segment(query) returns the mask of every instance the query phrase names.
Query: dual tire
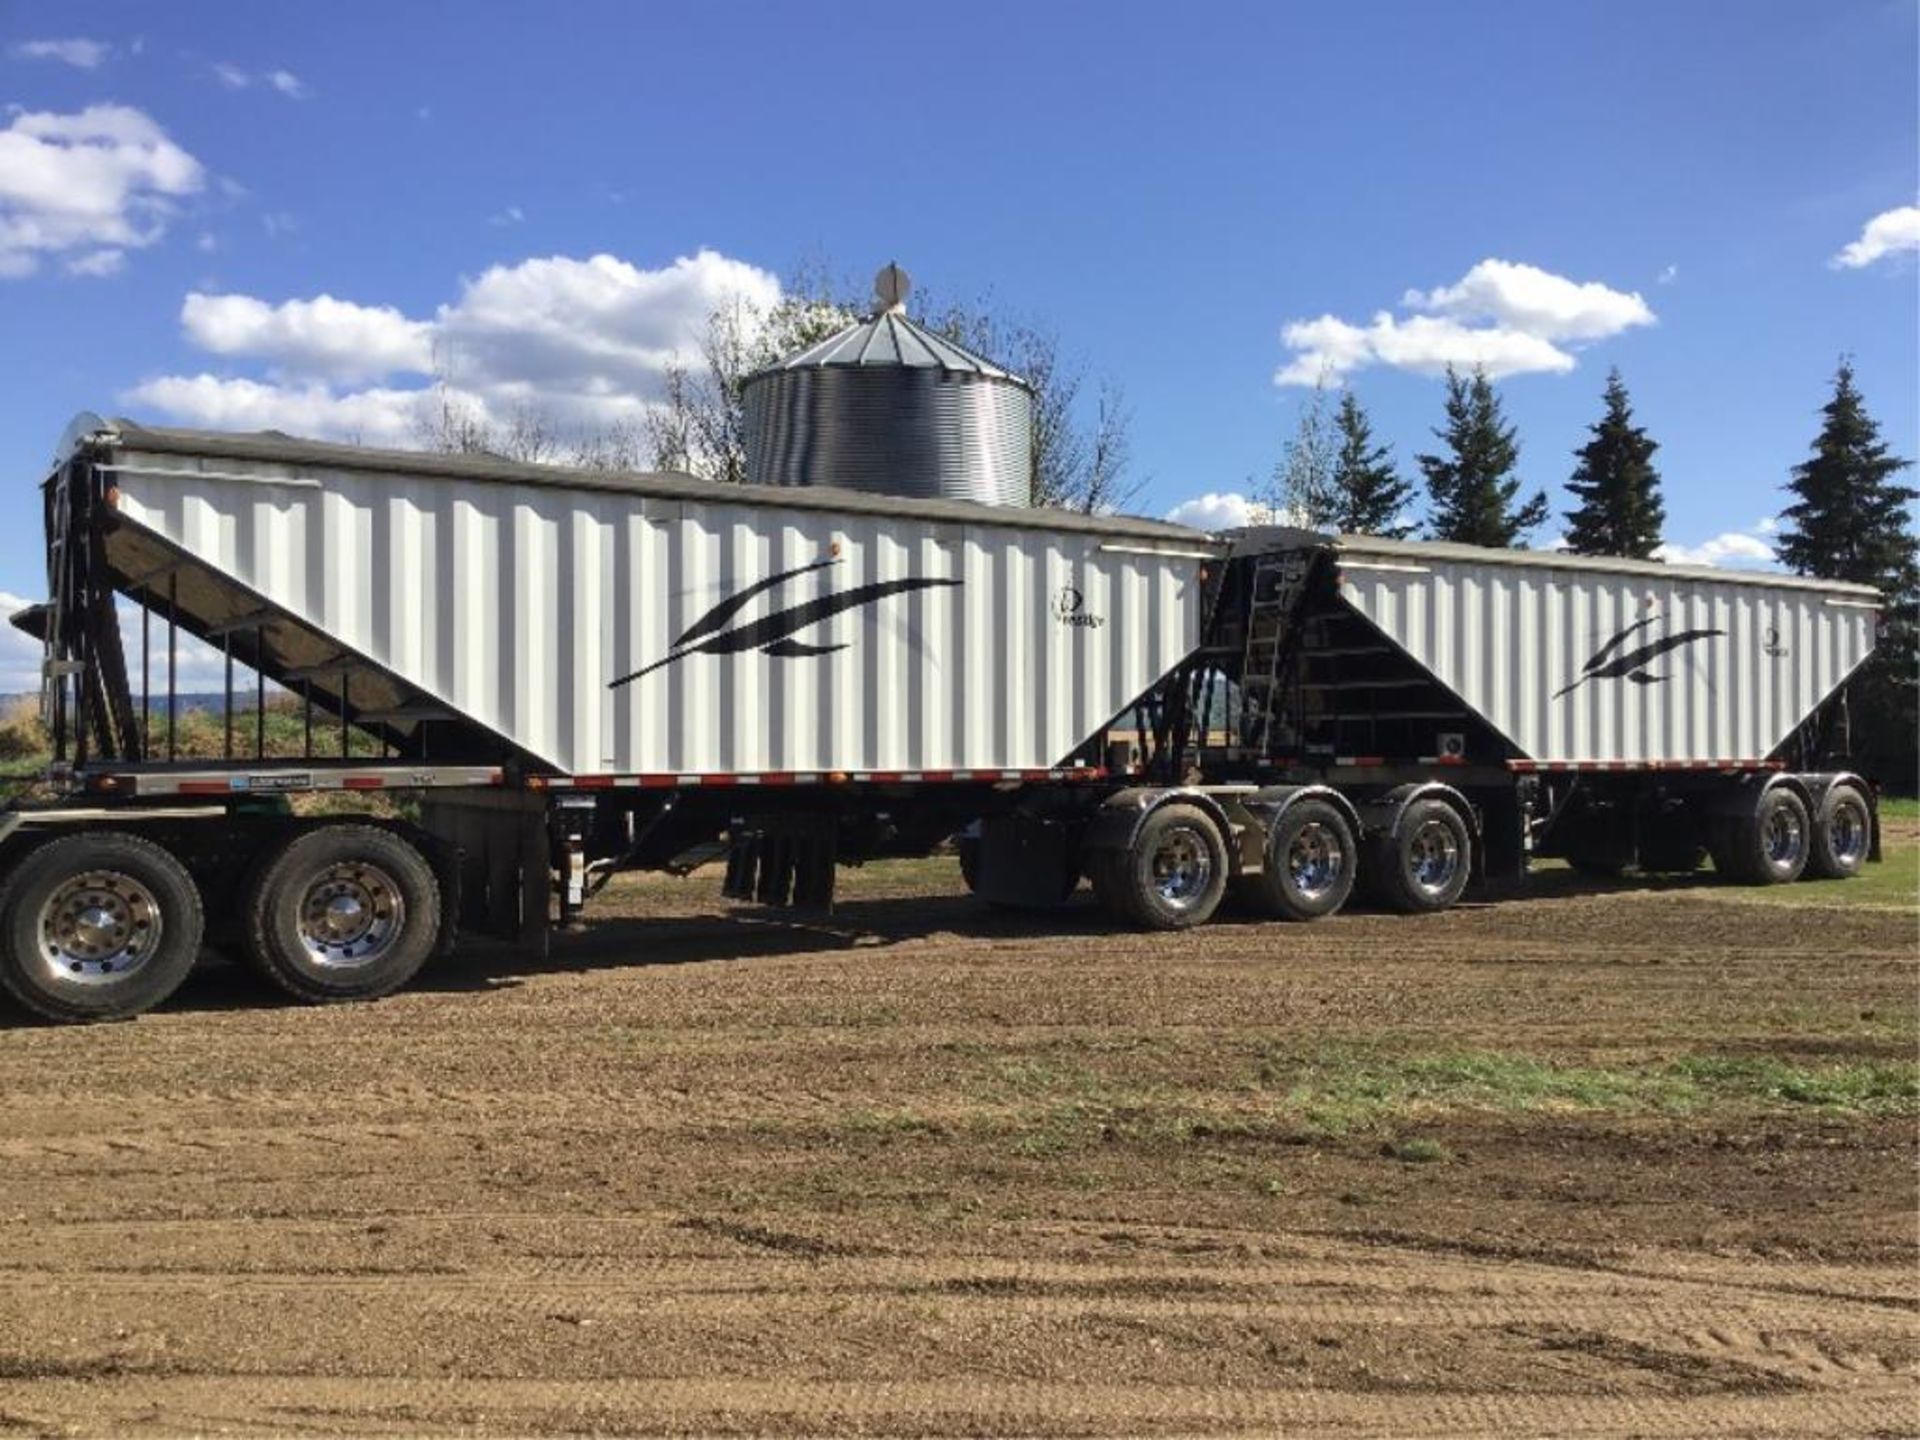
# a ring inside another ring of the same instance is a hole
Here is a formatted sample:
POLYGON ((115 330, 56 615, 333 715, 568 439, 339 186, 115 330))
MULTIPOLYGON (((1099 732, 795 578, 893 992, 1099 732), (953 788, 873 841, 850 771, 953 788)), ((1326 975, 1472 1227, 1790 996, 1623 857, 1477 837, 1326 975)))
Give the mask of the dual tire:
MULTIPOLYGON (((142 837, 124 832, 94 831, 63 836, 32 849, 14 866, 0 892, 0 986, 21 1006, 46 1019, 73 1022, 125 1019, 161 1004, 186 979, 199 953, 206 926, 202 897, 186 867, 171 852, 142 837)), ((250 967, 288 995, 308 1003, 368 999, 389 993, 409 981, 437 946, 441 923, 439 890, 433 871, 418 849, 390 830, 337 823, 300 832, 278 847, 242 889, 244 958, 250 967)))
POLYGON ((1241 899, 1260 914, 1293 921, 1313 921, 1336 913, 1348 901, 1355 884, 1359 858, 1355 835, 1343 812, 1324 800, 1304 799, 1282 811, 1269 835, 1263 865, 1258 872, 1242 876, 1238 888, 1241 899))
POLYGON ((1172 803, 1157 808, 1144 818, 1128 848, 1097 852, 1089 859, 1088 872, 1098 901, 1116 918, 1147 930, 1181 930, 1202 924, 1216 912, 1226 891, 1229 874, 1225 840, 1217 823, 1206 811, 1195 805, 1172 803))
POLYGON ((396 833, 374 826, 333 824, 306 831, 286 842, 247 889, 243 953, 248 966, 277 988, 302 1002, 323 1003, 370 999, 391 993, 412 979, 438 944, 441 900, 434 872, 417 848, 396 833))
POLYGON ((1736 883, 1760 885, 1788 883, 1804 876, 1829 879, 1850 878, 1860 873, 1871 848, 1872 812, 1865 794, 1853 784, 1837 783, 1827 788, 1814 812, 1796 791, 1781 784, 1763 793, 1750 814, 1723 817, 1716 826, 1713 849, 1714 868, 1736 883))

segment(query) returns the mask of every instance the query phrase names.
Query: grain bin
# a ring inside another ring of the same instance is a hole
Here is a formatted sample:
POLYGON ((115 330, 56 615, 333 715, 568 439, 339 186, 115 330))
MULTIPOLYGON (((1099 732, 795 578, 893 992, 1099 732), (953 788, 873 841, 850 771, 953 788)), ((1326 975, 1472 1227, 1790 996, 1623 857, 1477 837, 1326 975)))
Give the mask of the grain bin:
POLYGON ((876 280, 876 309, 866 318, 748 378, 743 389, 748 480, 772 486, 832 486, 897 496, 970 500, 1006 506, 1030 504, 1032 395, 1025 382, 994 363, 914 323, 903 310, 910 283, 898 266, 888 265, 876 280))

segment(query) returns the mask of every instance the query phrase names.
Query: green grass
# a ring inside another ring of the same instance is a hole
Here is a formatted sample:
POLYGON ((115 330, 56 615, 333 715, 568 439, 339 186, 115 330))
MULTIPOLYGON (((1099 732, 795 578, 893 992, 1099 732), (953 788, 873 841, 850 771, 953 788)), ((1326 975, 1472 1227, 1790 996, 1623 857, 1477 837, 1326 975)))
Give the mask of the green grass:
POLYGON ((1884 843, 1882 862, 1866 865, 1859 876, 1843 880, 1804 879, 1789 885, 1767 886, 1715 886, 1704 883, 1697 893, 1721 900, 1775 905, 1920 910, 1920 844, 1909 842, 1884 843))
POLYGON ((1110 1074, 1071 1063, 1004 1062, 972 1075, 955 1074, 952 1094, 962 1105, 938 1121, 911 1110, 850 1109, 831 1127, 841 1136, 866 1142, 984 1140, 1023 1160, 1047 1160, 1105 1145, 1207 1148, 1313 1137, 1385 1136, 1381 1154, 1410 1165, 1451 1160, 1445 1145, 1421 1132, 1439 1123, 1469 1115, 1533 1114, 1704 1117, 1811 1111, 1837 1118, 1920 1116, 1920 1061, 1905 1056, 1798 1059, 1707 1050, 1607 1065, 1564 1061, 1505 1050, 1398 1051, 1376 1043, 1269 1052, 1241 1076, 1183 1082, 1177 1075, 1110 1074))
POLYGON ((1453 1159, 1452 1152, 1438 1140, 1417 1137, 1389 1142, 1384 1148, 1384 1152, 1391 1158, 1410 1164, 1423 1164, 1444 1162, 1453 1159))
POLYGON ((1280 1092, 1286 1106, 1317 1130, 1338 1134, 1416 1115, 1458 1110, 1693 1114, 1705 1110, 1811 1108, 1868 1115, 1920 1114, 1920 1064, 1909 1058, 1806 1063, 1773 1058, 1702 1053, 1674 1059, 1615 1066, 1565 1064, 1509 1051, 1462 1051, 1420 1055, 1389 1055, 1333 1048, 1301 1060, 1270 1057, 1257 1068, 1258 1083, 1280 1092))
POLYGON ((1879 803, 1879 812, 1883 819, 1920 820, 1920 798, 1882 796, 1879 803))

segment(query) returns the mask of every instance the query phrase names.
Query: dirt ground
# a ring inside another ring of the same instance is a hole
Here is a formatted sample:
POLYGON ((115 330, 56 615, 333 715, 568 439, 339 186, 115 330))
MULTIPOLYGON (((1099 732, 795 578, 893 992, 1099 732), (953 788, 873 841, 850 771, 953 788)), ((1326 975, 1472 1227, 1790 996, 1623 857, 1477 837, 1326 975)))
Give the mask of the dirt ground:
POLYGON ((0 1029, 0 1433, 459 1432, 1214 1434, 1903 1435, 1920 1431, 1920 1289, 1915 1180, 1916 912, 1838 904, 1830 885, 1791 905, 1747 903, 1706 885, 1584 893, 1562 874, 1522 898, 1418 920, 1355 913, 1312 928, 1225 921, 1180 938, 1116 933, 1085 903, 1040 919, 995 915, 961 896, 948 864, 863 871, 826 921, 725 908, 711 879, 623 884, 591 932, 559 940, 547 961, 463 953, 390 1002, 331 1010, 276 1006, 234 967, 208 964, 166 1010, 120 1027, 0 1029))

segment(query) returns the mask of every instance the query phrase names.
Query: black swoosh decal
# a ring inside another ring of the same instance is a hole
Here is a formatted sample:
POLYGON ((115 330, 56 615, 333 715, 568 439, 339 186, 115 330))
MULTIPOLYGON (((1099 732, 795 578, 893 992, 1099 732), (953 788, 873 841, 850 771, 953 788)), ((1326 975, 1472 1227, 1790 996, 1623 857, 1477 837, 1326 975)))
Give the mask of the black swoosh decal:
POLYGON ((847 648, 846 642, 827 645, 815 645, 789 638, 775 641, 763 647, 762 653, 779 658, 803 658, 827 655, 847 648))
POLYGON ((839 563, 835 558, 828 558, 771 576, 724 600, 697 620, 672 642, 672 648, 677 651, 696 639, 719 630, 755 598, 789 580, 839 563))
POLYGON ((1657 616, 1649 616, 1640 621, 1633 623, 1617 633, 1598 651, 1593 655, 1583 668, 1583 673, 1592 673, 1606 660, 1608 656, 1633 634, 1653 623, 1657 616))
MULTIPOLYGON (((609 683, 609 688, 620 687, 693 653, 732 654, 755 648, 786 657, 831 653, 845 646, 814 647, 791 639, 797 632, 845 611, 891 596, 937 586, 959 586, 959 579, 910 577, 894 580, 873 582, 810 600, 718 634, 712 634, 694 644, 678 645, 663 659, 609 683)), ((757 589, 764 592, 768 584, 764 582, 757 589)))
POLYGON ((1665 636, 1604 663, 1600 663, 1606 653, 1640 626, 1636 625, 1623 632, 1590 662, 1582 676, 1555 693, 1552 698, 1558 699, 1590 680, 1626 678, 1640 685, 1659 683, 1668 677, 1646 675, 1643 667, 1650 662, 1685 645, 1725 633, 1719 629, 1688 630, 1665 636))

